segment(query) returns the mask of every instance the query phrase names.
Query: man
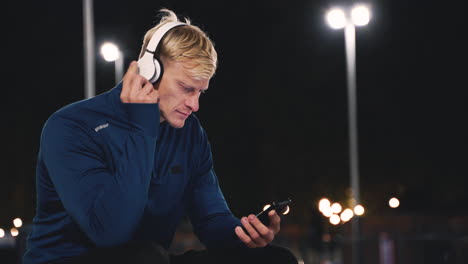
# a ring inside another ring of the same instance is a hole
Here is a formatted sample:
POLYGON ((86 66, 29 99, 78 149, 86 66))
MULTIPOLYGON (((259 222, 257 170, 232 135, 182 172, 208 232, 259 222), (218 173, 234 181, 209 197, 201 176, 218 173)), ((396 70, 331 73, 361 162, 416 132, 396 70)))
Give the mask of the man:
POLYGON ((158 81, 152 83, 140 74, 144 70, 142 59, 150 51, 148 46, 154 34, 170 23, 178 22, 176 14, 164 8, 166 14, 158 25, 147 32, 138 63, 132 62, 121 83, 107 93, 66 106, 52 115, 43 128, 37 168, 37 212, 33 222, 33 229, 28 239, 28 249, 24 257, 24 264, 39 263, 212 263, 297 263, 293 255, 285 249, 269 245, 280 229, 280 218, 273 210, 269 215, 271 224, 265 227, 253 214, 240 220, 232 215, 221 192, 213 168, 210 146, 207 137, 198 120, 192 113, 198 111, 200 94, 208 90, 209 82, 216 69, 217 56, 211 40, 197 27, 188 22, 171 28, 162 36, 154 57, 160 61, 164 70, 158 81), (169 256, 167 252, 179 221, 186 211, 198 237, 208 249, 200 252, 191 251, 179 256, 169 256))

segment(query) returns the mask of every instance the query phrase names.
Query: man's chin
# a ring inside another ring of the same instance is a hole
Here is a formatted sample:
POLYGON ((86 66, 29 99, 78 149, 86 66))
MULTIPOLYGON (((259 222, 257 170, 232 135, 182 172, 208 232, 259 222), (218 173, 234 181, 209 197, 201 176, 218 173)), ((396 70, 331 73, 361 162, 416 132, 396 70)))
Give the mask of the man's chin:
POLYGON ((171 127, 178 128, 182 128, 185 124, 185 120, 166 120, 169 124, 171 127))

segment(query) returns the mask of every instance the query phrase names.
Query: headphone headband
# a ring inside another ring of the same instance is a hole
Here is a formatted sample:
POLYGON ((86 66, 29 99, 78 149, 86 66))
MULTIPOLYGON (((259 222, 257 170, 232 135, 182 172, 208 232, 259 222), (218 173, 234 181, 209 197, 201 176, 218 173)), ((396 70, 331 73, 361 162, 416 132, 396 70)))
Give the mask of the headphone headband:
POLYGON ((157 47, 159 43, 166 33, 173 28, 179 26, 187 25, 186 23, 175 21, 177 22, 169 22, 160 27, 153 35, 147 46, 146 51, 151 53, 154 54, 157 47))

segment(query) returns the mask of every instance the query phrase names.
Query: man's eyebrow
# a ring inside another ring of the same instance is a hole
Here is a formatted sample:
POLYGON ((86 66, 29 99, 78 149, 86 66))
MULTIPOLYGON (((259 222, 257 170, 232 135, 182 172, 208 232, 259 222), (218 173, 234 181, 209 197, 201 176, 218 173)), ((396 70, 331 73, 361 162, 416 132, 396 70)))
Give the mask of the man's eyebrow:
POLYGON ((194 88, 184 82, 182 81, 178 81, 180 85, 184 86, 186 88, 194 88))
MULTIPOLYGON (((193 89, 197 89, 189 85, 182 81, 178 81, 180 85, 181 85, 186 88, 193 89)), ((202 91, 206 91, 208 88, 209 87, 201 89, 202 91)))

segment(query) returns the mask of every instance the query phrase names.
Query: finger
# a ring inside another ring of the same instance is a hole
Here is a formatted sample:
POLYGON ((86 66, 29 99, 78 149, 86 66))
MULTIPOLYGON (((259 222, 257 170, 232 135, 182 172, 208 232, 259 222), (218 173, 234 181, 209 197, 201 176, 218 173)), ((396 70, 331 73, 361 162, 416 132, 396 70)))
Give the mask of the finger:
POLYGON ((273 230, 274 234, 277 234, 280 230, 280 224, 281 220, 280 216, 275 212, 277 211, 271 210, 268 215, 270 220, 270 222, 269 229, 273 230))
MULTIPOLYGON (((253 226, 259 234, 261 236, 262 242, 267 243, 271 242, 273 240, 274 236, 273 230, 271 230, 266 226, 254 215, 249 215, 248 220, 249 218, 249 221, 253 226)), ((257 240, 254 239, 256 243, 257 243, 257 240)))
POLYGON ((129 83, 133 76, 137 75, 138 71, 138 65, 136 61, 132 61, 129 66, 126 73, 125 74, 123 78, 123 82, 125 83, 129 83))
MULTIPOLYGON (((262 247, 266 245, 267 243, 264 239, 251 224, 249 219, 246 218, 248 217, 243 217, 241 220, 242 223, 244 227, 247 231, 250 237, 255 243, 258 247, 262 247)), ((249 218, 252 216, 254 215, 250 215, 249 218)))
POLYGON ((144 100, 148 103, 150 103, 154 104, 159 103, 159 93, 158 91, 154 89, 153 85, 150 83, 148 83, 144 88, 145 90, 149 90, 149 93, 145 95, 146 100, 144 100))
POLYGON ((145 78, 140 75, 134 75, 132 79, 131 79, 129 96, 132 98, 137 98, 142 88, 145 84, 147 81, 145 78))
POLYGON ((246 234, 240 226, 238 226, 235 228, 235 232, 237 236, 238 236, 240 240, 250 248, 255 248, 256 246, 252 239, 246 234))
POLYGON ((159 91, 153 88, 148 95, 148 96, 150 99, 151 103, 159 103, 159 91))
POLYGON ((138 96, 143 97, 147 97, 151 92, 154 88, 152 84, 148 81, 146 81, 143 86, 138 92, 138 96))
POLYGON ((124 77, 128 75, 134 75, 138 74, 139 70, 138 69, 138 63, 135 61, 131 61, 131 62, 124 77))

